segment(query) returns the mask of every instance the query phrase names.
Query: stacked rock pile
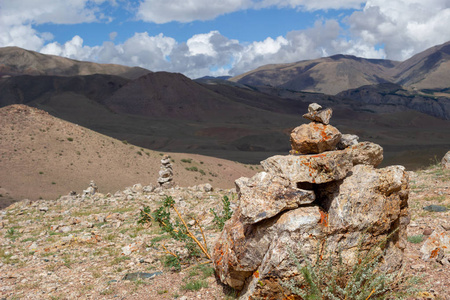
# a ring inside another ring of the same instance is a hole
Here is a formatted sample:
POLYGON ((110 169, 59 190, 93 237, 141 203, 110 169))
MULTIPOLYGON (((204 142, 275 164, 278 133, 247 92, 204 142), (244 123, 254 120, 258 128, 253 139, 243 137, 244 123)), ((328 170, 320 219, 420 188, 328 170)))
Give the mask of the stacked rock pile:
POLYGON ((392 166, 376 170, 384 157, 381 146, 368 142, 357 143, 358 136, 343 135, 329 123, 332 113, 331 109, 322 110, 318 104, 311 104, 305 117, 313 122, 294 128, 291 137, 292 155, 280 155, 271 157, 261 162, 264 171, 251 178, 239 178, 236 182, 240 204, 226 225, 214 248, 213 257, 215 268, 222 282, 242 291, 240 299, 281 299, 290 294, 280 286, 278 282, 301 275, 289 253, 290 248, 299 258, 304 255, 314 262, 320 246, 327 245, 327 252, 337 256, 339 251, 345 263, 353 264, 357 258, 358 247, 364 252, 388 237, 383 258, 383 268, 388 271, 396 270, 401 266, 406 242, 406 227, 409 223, 408 202, 409 191, 407 174, 403 166, 392 166))
POLYGON ((159 173, 159 177, 157 180, 160 187, 165 188, 170 188, 174 186, 173 177, 173 171, 172 166, 169 155, 164 155, 162 159, 161 160, 161 167, 159 173))

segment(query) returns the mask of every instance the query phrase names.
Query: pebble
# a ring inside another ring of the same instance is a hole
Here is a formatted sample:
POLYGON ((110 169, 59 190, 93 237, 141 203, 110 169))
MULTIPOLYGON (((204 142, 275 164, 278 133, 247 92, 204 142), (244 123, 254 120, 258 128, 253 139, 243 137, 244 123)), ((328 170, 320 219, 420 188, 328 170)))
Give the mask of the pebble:
POLYGON ((421 264, 417 264, 415 265, 411 265, 411 269, 415 270, 422 271, 425 269, 425 265, 421 264))

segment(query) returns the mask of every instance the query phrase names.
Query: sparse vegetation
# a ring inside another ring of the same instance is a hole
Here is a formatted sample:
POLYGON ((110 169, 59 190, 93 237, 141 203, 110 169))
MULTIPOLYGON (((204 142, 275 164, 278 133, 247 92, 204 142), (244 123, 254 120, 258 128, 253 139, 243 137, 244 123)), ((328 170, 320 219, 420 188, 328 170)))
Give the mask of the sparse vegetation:
POLYGON ((340 251, 337 257, 328 251, 325 244, 324 250, 317 252, 315 262, 311 262, 309 257, 303 254, 301 260, 290 250, 290 255, 296 265, 301 277, 297 279, 292 279, 288 281, 280 281, 281 286, 288 289, 293 295, 297 295, 304 299, 387 299, 402 299, 407 296, 410 296, 419 291, 415 284, 418 278, 407 278, 403 275, 403 271, 396 271, 389 274, 380 269, 381 258, 384 252, 383 250, 386 242, 392 235, 392 233, 387 239, 372 247, 367 253, 362 251, 362 245, 363 239, 360 240, 355 264, 351 266, 344 263, 340 251))
POLYGON ((423 241, 424 237, 421 233, 420 235, 416 235, 410 236, 407 237, 408 242, 416 244, 421 243, 423 241))
POLYGON ((192 163, 192 159, 181 159, 181 162, 188 163, 192 163))
POLYGON ((73 138, 72 137, 68 137, 67 140, 71 142, 73 141, 73 138))
POLYGON ((229 199, 228 196, 223 196, 222 201, 223 209, 221 213, 217 214, 215 210, 211 208, 210 210, 214 217, 213 221, 218 228, 219 230, 223 230, 224 225, 226 221, 230 219, 233 213, 233 212, 230 207, 231 204, 229 199))

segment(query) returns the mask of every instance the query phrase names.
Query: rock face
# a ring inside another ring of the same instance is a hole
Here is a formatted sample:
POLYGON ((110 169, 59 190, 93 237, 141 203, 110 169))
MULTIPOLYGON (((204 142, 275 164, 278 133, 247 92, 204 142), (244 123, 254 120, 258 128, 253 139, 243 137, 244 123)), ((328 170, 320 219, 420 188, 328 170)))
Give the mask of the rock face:
MULTIPOLYGON (((318 154, 274 156, 260 162, 265 170, 250 178, 239 178, 236 182, 239 198, 239 205, 232 217, 225 225, 224 229, 213 250, 213 259, 217 274, 222 282, 238 290, 242 290, 240 299, 284 299, 290 293, 279 285, 280 280, 284 281, 296 276, 301 276, 288 250, 292 250, 299 258, 303 254, 313 262, 321 246, 326 244, 328 249, 337 252, 339 248, 345 264, 355 264, 358 250, 365 251, 387 239, 384 250, 382 268, 388 271, 397 270, 402 262, 403 250, 406 244, 406 227, 409 223, 408 205, 407 201, 409 192, 407 174, 403 166, 392 166, 381 169, 374 168, 383 160, 383 152, 381 146, 368 142, 356 143, 357 137, 349 137, 350 142, 342 143, 343 150, 335 150, 342 134, 336 133, 332 143, 325 147, 318 145, 323 143, 323 139, 317 139, 311 142, 308 149, 317 148, 318 154)), ((294 136, 322 136, 326 125, 312 121, 308 126, 294 128, 294 136)), ((291 137, 292 149, 299 149, 297 139, 291 137)), ((316 106, 310 108, 310 113, 321 110, 316 106)), ((304 259, 299 262, 304 265, 304 259)), ((310 153, 310 149, 303 152, 310 153)))
POLYGON ((174 186, 173 177, 173 171, 171 163, 170 158, 168 155, 164 155, 162 159, 161 160, 161 167, 159 173, 158 184, 163 188, 170 188, 174 186))

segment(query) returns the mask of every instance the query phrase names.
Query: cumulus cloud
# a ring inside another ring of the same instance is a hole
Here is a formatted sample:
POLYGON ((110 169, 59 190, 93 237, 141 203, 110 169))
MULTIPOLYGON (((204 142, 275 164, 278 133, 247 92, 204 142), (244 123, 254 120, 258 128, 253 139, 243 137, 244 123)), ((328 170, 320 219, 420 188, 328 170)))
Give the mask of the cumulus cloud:
POLYGON ((420 0, 372 0, 367 2, 363 10, 354 12, 348 19, 352 39, 359 40, 358 43, 374 48, 378 45, 383 45, 387 58, 397 60, 402 60, 406 59, 412 55, 434 45, 443 43, 450 40, 450 32, 448 29, 450 25, 450 0, 429 0, 425 2, 420 0))
POLYGON ((216 18, 217 16, 232 12, 249 8, 252 3, 251 0, 173 0, 169 1, 163 0, 144 0, 140 5, 138 9, 137 17, 143 21, 152 22, 159 24, 175 21, 184 22, 189 22, 197 20, 210 20, 216 18))
MULTIPOLYGON (((65 24, 81 22, 108 21, 107 17, 101 14, 100 7, 106 0, 43 0, 39 2, 32 0, 0 0, 0 28, 7 28, 0 32, 0 46, 15 46, 76 59, 143 67, 155 71, 163 71, 179 72, 193 78, 209 75, 237 75, 266 64, 291 62, 328 56, 340 53, 370 58, 384 58, 398 60, 403 60, 427 48, 450 40, 450 0, 429 0, 425 3, 421 0, 369 0, 364 2, 356 0, 344 0, 340 1, 328 0, 240 0, 141 0, 136 12, 139 19, 149 22, 162 23, 173 21, 186 22, 212 19, 220 15, 243 9, 263 9, 269 7, 292 8, 307 11, 347 8, 353 8, 354 12, 346 17, 340 16, 336 19, 319 19, 310 28, 288 32, 284 35, 268 37, 261 40, 244 43, 227 37, 215 30, 196 34, 185 41, 177 41, 173 38, 164 34, 150 35, 146 32, 137 32, 122 43, 115 43, 116 32, 110 32, 109 40, 94 46, 84 45, 82 34, 78 35, 63 43, 51 42, 52 34, 37 32, 32 25, 49 22, 65 24)), ((108 0, 111 5, 122 5, 121 1, 108 0)))

